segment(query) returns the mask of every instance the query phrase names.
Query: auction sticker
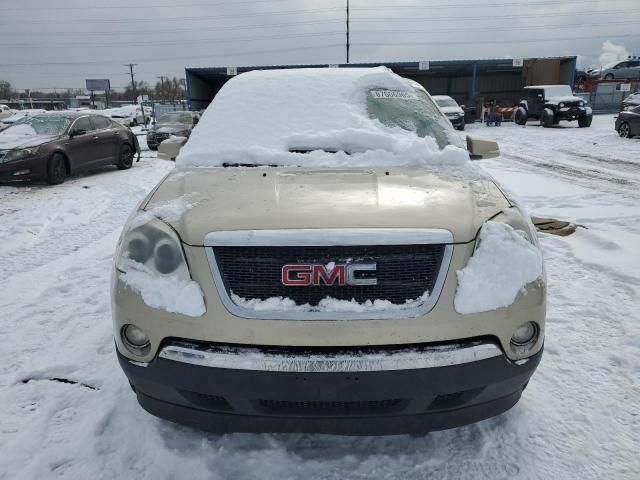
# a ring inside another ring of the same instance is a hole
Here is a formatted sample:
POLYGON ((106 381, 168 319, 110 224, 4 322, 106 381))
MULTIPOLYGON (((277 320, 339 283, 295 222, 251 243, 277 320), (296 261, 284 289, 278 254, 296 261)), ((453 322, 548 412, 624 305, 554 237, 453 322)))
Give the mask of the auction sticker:
POLYGON ((404 99, 408 100, 412 99, 416 99, 416 95, 411 92, 406 91, 402 90, 392 90, 381 89, 377 90, 371 90, 371 94, 373 98, 382 99, 404 99))

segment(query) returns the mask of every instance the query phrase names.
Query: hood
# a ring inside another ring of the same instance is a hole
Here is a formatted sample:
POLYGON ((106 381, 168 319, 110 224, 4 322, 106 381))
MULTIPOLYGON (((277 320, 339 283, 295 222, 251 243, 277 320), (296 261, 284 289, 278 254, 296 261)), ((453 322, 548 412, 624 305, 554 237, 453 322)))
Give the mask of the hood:
POLYGON ((440 109, 446 114, 444 115, 459 114, 464 114, 464 113, 463 109, 458 106, 449 106, 445 107, 440 107, 440 109))
POLYGON ((164 124, 157 124, 151 129, 155 132, 162 133, 169 133, 177 131, 187 131, 191 129, 191 125, 180 123, 166 123, 164 124))
POLYGON ((58 136, 54 135, 41 135, 33 134, 35 135, 18 134, 12 133, 12 129, 8 129, 0 132, 0 150, 8 150, 20 148, 34 147, 54 140, 58 136))
POLYGON ((450 230, 456 243, 468 242, 474 239, 482 223, 509 206, 508 201, 489 177, 463 178, 435 171, 405 167, 388 169, 327 169, 321 170, 278 168, 209 168, 177 169, 162 182, 143 210, 160 212, 169 210, 176 211, 175 204, 181 201, 187 208, 178 209, 178 214, 170 218, 163 218, 175 228, 186 244, 201 246, 207 233, 214 231, 256 229, 337 228, 438 228, 450 230))
POLYGON ((554 103, 569 102, 584 101, 582 98, 574 96, 558 96, 556 97, 550 97, 546 99, 546 102, 554 103))

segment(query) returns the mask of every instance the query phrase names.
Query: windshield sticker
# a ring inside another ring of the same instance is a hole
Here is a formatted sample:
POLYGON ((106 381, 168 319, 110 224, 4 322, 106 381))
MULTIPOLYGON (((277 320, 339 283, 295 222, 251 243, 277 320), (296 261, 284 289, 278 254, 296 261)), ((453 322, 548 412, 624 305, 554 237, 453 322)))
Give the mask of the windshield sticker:
POLYGON ((412 100, 417 98, 414 93, 402 90, 371 90, 371 94, 373 98, 382 99, 399 99, 412 100))

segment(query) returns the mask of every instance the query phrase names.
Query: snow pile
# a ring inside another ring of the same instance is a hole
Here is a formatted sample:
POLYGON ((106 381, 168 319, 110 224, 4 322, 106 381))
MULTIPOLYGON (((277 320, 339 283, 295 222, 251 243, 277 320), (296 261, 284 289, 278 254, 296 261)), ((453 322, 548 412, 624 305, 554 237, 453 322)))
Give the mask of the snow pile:
POLYGON ((167 276, 160 276, 138 262, 128 261, 126 273, 119 273, 121 280, 132 289, 141 295, 144 303, 151 307, 174 313, 195 317, 203 315, 206 311, 201 288, 194 280, 181 278, 177 275, 167 276))
MULTIPOLYGON (((176 161, 176 167, 212 167, 236 163, 309 166, 313 167, 340 166, 458 164, 468 163, 468 154, 464 149, 452 146, 440 150, 436 141, 430 137, 420 138, 413 132, 396 127, 391 128, 370 117, 367 111, 367 95, 374 87, 415 96, 413 89, 405 80, 383 67, 368 69, 355 68, 341 69, 310 69, 259 71, 244 73, 227 82, 192 132, 189 142, 183 147, 176 161), (313 150, 312 154, 295 153, 290 150, 313 150), (347 152, 330 153, 341 149, 347 152)), ((450 143, 461 146, 459 138, 452 133, 450 143)), ((451 128, 445 122, 445 132, 451 128)))
POLYGON ((377 299, 373 301, 369 300, 363 303, 359 303, 353 299, 350 301, 337 299, 330 297, 326 297, 319 302, 317 306, 313 306, 308 303, 299 306, 293 299, 282 297, 272 297, 264 300, 255 298, 251 299, 246 299, 232 293, 231 298, 240 307, 260 312, 270 311, 287 312, 350 312, 357 313, 396 310, 415 309, 428 299, 430 293, 426 292, 423 295, 415 299, 409 299, 403 304, 395 304, 387 300, 383 300, 377 299))
POLYGON ((497 222, 487 222, 481 229, 478 247, 465 267, 457 272, 458 286, 454 302, 457 313, 468 314, 493 310, 511 305, 519 292, 529 283, 535 281, 543 275, 543 260, 539 250, 509 225, 497 222))

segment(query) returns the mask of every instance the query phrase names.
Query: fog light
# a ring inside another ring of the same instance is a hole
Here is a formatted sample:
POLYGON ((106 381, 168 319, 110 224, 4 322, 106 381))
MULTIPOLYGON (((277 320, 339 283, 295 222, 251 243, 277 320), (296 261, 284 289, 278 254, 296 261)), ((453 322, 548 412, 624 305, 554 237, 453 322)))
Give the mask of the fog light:
POLYGON ((136 326, 131 324, 126 324, 122 330, 122 336, 125 346, 133 353, 139 355, 144 355, 149 351, 150 345, 150 341, 147 335, 143 330, 136 326))
POLYGON ((526 347, 530 346, 536 342, 538 334, 538 328, 536 323, 532 322, 527 322, 516 329, 511 338, 511 344, 516 347, 526 347))

